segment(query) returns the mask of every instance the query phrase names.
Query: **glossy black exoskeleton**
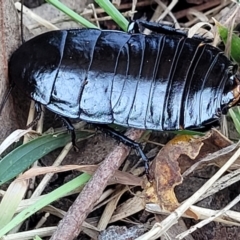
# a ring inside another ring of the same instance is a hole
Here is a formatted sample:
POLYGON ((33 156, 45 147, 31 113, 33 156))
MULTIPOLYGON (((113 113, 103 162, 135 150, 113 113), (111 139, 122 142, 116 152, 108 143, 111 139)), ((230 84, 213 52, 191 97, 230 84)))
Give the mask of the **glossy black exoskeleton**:
MULTIPOLYGON (((61 116, 65 124, 71 132, 73 145, 76 146, 74 129, 67 118, 74 118, 98 124, 102 129, 103 124, 115 123, 123 126, 157 130, 170 130, 198 128, 207 126, 218 119, 221 113, 225 113, 233 105, 238 103, 240 95, 239 84, 235 77, 237 66, 230 61, 219 49, 205 43, 201 37, 188 38, 185 32, 171 27, 143 21, 138 21, 129 33, 92 29, 82 29, 53 31, 42 34, 24 43, 13 54, 9 63, 9 79, 31 98, 36 101, 38 108, 42 104, 47 108, 61 116), (136 33, 141 26, 154 31, 151 35, 136 33)), ((137 149, 145 163, 146 172, 148 176, 148 161, 139 144, 117 133, 106 127, 104 131, 126 144, 137 149)), ((37 108, 39 118, 41 110, 37 108)))
POLYGON ((131 34, 119 31, 88 29, 63 30, 48 32, 33 38, 20 46, 13 54, 9 63, 9 78, 31 98, 44 105, 51 111, 65 117, 82 119, 89 122, 104 124, 115 123, 123 126, 157 130, 170 130, 203 127, 219 118, 219 114, 233 105, 239 99, 238 85, 235 80, 236 66, 217 48, 203 42, 199 39, 188 38, 183 34, 175 30, 161 34, 162 29, 153 24, 144 22, 143 23, 159 33, 148 35, 139 33, 131 34))

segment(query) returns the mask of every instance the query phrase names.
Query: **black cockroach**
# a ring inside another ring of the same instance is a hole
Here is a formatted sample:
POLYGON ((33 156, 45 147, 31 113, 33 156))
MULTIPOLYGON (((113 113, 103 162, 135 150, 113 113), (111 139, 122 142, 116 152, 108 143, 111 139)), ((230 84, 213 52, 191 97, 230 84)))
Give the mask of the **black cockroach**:
POLYGON ((238 102, 240 95, 238 82, 235 77, 237 66, 230 61, 219 49, 208 44, 203 43, 202 39, 194 38, 189 38, 181 31, 155 24, 142 21, 136 23, 156 32, 150 35, 146 35, 139 33, 128 33, 117 31, 90 29, 61 30, 44 33, 22 44, 13 54, 9 63, 9 78, 31 98, 44 105, 48 109, 63 117, 81 119, 92 123, 105 124, 114 123, 128 127, 157 130, 167 130, 188 129, 204 127, 217 120, 221 113, 225 113, 228 108, 238 102))

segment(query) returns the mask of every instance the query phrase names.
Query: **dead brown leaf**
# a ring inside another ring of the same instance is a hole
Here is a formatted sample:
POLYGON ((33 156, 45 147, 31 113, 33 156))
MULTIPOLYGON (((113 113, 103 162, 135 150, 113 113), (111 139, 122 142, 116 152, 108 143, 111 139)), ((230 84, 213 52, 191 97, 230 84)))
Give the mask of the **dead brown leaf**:
MULTIPOLYGON (((194 161, 187 156, 185 155, 180 156, 178 160, 180 168, 182 173, 184 172, 184 176, 188 175, 189 174, 195 170, 203 167, 207 165, 216 165, 220 167, 229 159, 234 149, 236 149, 236 146, 232 145, 232 142, 218 131, 216 129, 212 129, 209 133, 203 140, 204 145, 201 149, 200 153, 198 155, 194 160, 194 161)), ((234 166, 239 166, 239 161, 238 161, 236 162, 235 162, 234 166)))
POLYGON ((161 150, 156 157, 153 162, 150 169, 150 174, 153 180, 152 185, 146 189, 147 202, 154 202, 160 204, 161 208, 172 211, 179 206, 178 200, 176 198, 174 191, 174 187, 182 182, 182 178, 179 167, 178 160, 179 156, 183 154, 188 156, 189 158, 194 159, 198 155, 200 150, 203 145, 203 140, 207 136, 201 137, 192 136, 186 135, 179 135, 172 140, 167 143, 161 150))
POLYGON ((200 167, 211 164, 222 166, 228 158, 228 155, 237 147, 232 145, 232 142, 215 129, 211 129, 205 136, 201 137, 185 135, 181 135, 177 136, 165 145, 158 154, 151 165, 150 171, 150 175, 153 181, 146 186, 146 196, 147 202, 155 203, 159 204, 161 208, 168 211, 172 211, 177 208, 179 204, 174 192, 174 187, 182 183, 182 177, 181 173, 189 169, 188 174, 200 167), (229 150, 229 149, 227 149, 232 146, 234 147, 229 150), (222 150, 223 152, 220 156, 219 154, 222 150), (223 151, 225 147, 227 151, 223 151))

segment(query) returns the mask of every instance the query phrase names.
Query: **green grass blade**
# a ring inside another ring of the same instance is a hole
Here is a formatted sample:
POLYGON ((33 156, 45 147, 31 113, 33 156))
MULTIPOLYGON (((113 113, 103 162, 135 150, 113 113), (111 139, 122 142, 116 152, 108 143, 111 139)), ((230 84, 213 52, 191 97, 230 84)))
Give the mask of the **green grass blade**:
MULTIPOLYGON (((110 1, 106 0, 95 0, 101 8, 103 8, 108 15, 111 16, 114 21, 125 31, 127 31, 128 23, 127 19, 120 13, 110 1)), ((68 8, 68 7, 57 0, 46 0, 46 2, 47 2, 66 14, 67 15, 82 25, 88 28, 97 28, 97 26, 96 26, 72 10, 68 8)))
POLYGON ((82 17, 78 14, 69 8, 68 7, 57 0, 47 0, 45 1, 54 6, 58 9, 63 12, 70 17, 75 20, 75 21, 88 28, 97 28, 97 26, 96 26, 84 18, 82 17))
MULTIPOLYGON (((240 64, 240 40, 239 36, 233 33, 232 35, 231 48, 231 53, 230 53, 232 58, 236 63, 240 64)), ((227 43, 228 35, 228 28, 224 27, 224 26, 217 22, 216 23, 216 24, 219 34, 221 38, 225 45, 227 43)))
POLYGON ((95 0, 95 1, 108 15, 112 17, 112 18, 118 25, 119 26, 125 31, 127 31, 128 26, 128 22, 126 18, 121 14, 109 0, 95 0))
POLYGON ((0 238, 2 237, 12 229, 29 217, 44 207, 64 196, 68 193, 74 190, 80 186, 84 184, 89 180, 91 176, 85 173, 67 183, 48 194, 47 194, 42 198, 37 201, 31 206, 24 210, 13 218, 11 222, 10 222, 4 227, 0 230, 0 238))
POLYGON ((234 123, 235 127, 235 128, 240 135, 240 107, 236 107, 234 108, 229 109, 229 114, 231 117, 234 123))
POLYGON ((43 239, 38 236, 36 236, 32 239, 35 240, 41 240, 43 239))
MULTIPOLYGON (((26 169, 33 163, 50 152, 60 147, 64 146, 71 141, 71 134, 64 132, 66 133, 54 134, 50 134, 39 137, 25 144, 18 147, 4 157, 0 162, 0 185, 13 178, 22 172, 26 169)), ((76 131, 76 135, 77 139, 89 137, 92 133, 80 131, 76 131)))

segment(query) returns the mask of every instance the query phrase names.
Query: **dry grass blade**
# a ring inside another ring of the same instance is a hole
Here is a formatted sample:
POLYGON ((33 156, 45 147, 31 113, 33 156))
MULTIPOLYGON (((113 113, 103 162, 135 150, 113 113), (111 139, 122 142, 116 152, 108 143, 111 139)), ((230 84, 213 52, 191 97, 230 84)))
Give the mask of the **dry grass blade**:
MULTIPOLYGON (((201 228, 205 225, 211 222, 212 221, 216 218, 226 213, 226 211, 233 207, 235 205, 240 201, 240 195, 238 195, 234 200, 229 203, 226 207, 221 210, 217 211, 214 215, 206 219, 191 227, 188 231, 184 232, 183 233, 178 235, 177 238, 182 239, 183 239, 188 235, 195 231, 196 229, 201 228)), ((240 227, 240 224, 239 225, 240 227)))
POLYGON ((14 215, 19 204, 24 197, 27 189, 28 183, 29 182, 25 180, 17 181, 16 180, 11 183, 3 197, 0 204, 0 210, 1 214, 0 219, 0 229, 10 222, 14 215))
POLYGON ((233 171, 228 174, 224 176, 214 183, 210 189, 203 195, 199 198, 199 202, 200 201, 205 198, 214 194, 225 188, 226 188, 239 181, 240 177, 240 169, 236 169, 238 170, 233 171))
POLYGON ((195 17, 199 20, 203 22, 205 22, 209 21, 208 17, 206 16, 207 15, 195 9, 190 9, 187 14, 187 16, 190 20, 192 17, 195 17), (191 17, 188 16, 191 15, 191 17))
POLYGON ((230 145, 213 153, 209 154, 205 157, 201 159, 185 171, 182 175, 184 177, 188 176, 188 175, 201 166, 208 163, 209 164, 221 156, 223 156, 229 153, 230 153, 239 147, 240 143, 238 141, 238 143, 230 145))
MULTIPOLYGON (((216 5, 216 7, 210 9, 209 11, 205 12, 205 16, 209 18, 210 19, 214 13, 218 12, 225 7, 229 5, 230 2, 228 1, 223 1, 222 4, 218 5, 216 5)), ((199 21, 198 18, 195 18, 185 23, 184 26, 187 28, 193 25, 199 21)))
MULTIPOLYGON (((31 178, 33 178, 40 175, 49 174, 59 173, 69 171, 75 170, 87 173, 91 175, 93 175, 98 168, 98 166, 96 165, 72 165, 56 166, 52 165, 54 166, 44 167, 38 167, 32 168, 25 172, 16 179, 20 181, 23 180, 27 180, 31 178)), ((114 175, 113 177, 109 179, 108 183, 109 185, 116 184, 130 185, 137 186, 142 186, 143 182, 142 178, 134 176, 131 174, 117 170, 116 170, 114 175)), ((41 184, 42 186, 39 190, 34 197, 35 198, 39 195, 40 191, 42 191, 43 185, 47 185, 45 181, 41 184)), ((50 176, 45 179, 48 180, 50 176)), ((60 153, 60 157, 63 157, 60 153)), ((59 161, 59 159, 61 160, 62 159, 58 158, 59 161)))
MULTIPOLYGON (((47 21, 36 14, 34 13, 29 9, 24 6, 23 9, 23 13, 27 15, 28 16, 33 19, 41 25, 42 25, 51 30, 57 30, 60 28, 58 28, 54 25, 52 24, 48 21, 47 21)), ((20 11, 21 11, 21 4, 20 2, 16 2, 15 5, 16 8, 20 11)))
MULTIPOLYGON (((221 5, 221 0, 211 0, 213 1, 208 1, 205 3, 198 6, 196 6, 193 8, 199 11, 203 11, 203 10, 211 8, 217 6, 221 5)), ((181 10, 175 13, 175 17, 178 19, 182 18, 186 16, 190 9, 192 9, 192 7, 187 9, 181 10)))
POLYGON ((23 129, 18 129, 13 132, 4 140, 0 146, 0 155, 12 144, 15 142, 17 142, 20 138, 28 133, 36 133, 36 132, 30 129, 22 130, 23 129))
POLYGON ((41 228, 28 231, 12 234, 10 234, 1 238, 3 240, 20 240, 18 239, 24 240, 35 239, 36 236, 41 237, 41 238, 51 236, 52 234, 56 229, 56 227, 48 227, 44 228, 41 228))
POLYGON ((134 196, 134 197, 125 202, 119 206, 118 207, 115 212, 110 221, 110 223, 115 222, 119 220, 123 220, 123 219, 132 215, 142 210, 144 210, 145 206, 145 204, 143 200, 144 199, 137 195, 134 196))
MULTIPOLYGON (((189 29, 188 33, 188 37, 191 38, 195 35, 193 34, 199 34, 199 31, 202 27, 207 26, 211 28, 212 29, 213 27, 210 23, 206 22, 201 22, 194 25, 194 26, 189 29)), ((208 33, 209 33, 210 36, 210 32, 205 32, 208 33)), ((212 37, 213 39, 213 36, 212 37)))
MULTIPOLYGON (((180 26, 177 20, 171 11, 167 11, 167 14, 170 16, 172 20, 175 24, 176 28, 180 28, 180 26)), ((157 2, 158 6, 158 7, 155 12, 157 13, 159 10, 160 9, 166 9, 168 8, 163 2, 159 0, 154 0, 157 2)), ((162 15, 159 16, 154 16, 152 19, 152 21, 156 21, 157 22, 161 20, 162 15)), ((153 14, 155 15, 155 13, 153 14)))
POLYGON ((121 186, 115 191, 116 197, 115 197, 110 201, 108 203, 105 207, 105 208, 98 223, 97 228, 101 231, 105 229, 106 229, 107 225, 108 225, 111 218, 114 212, 121 197, 128 189, 127 187, 123 187, 121 186))
MULTIPOLYGON (((240 226, 240 213, 235 211, 228 210, 221 216, 214 219, 215 222, 217 222, 229 225, 236 226, 240 226)), ((205 219, 206 219, 216 214, 217 214, 218 211, 206 208, 199 207, 194 205, 193 205, 188 209, 193 213, 194 213, 198 220, 205 219)), ((159 205, 150 203, 152 204, 146 204, 146 210, 153 213, 158 214, 167 215, 172 214, 164 209, 161 209, 159 205)), ((188 213, 184 213, 183 216, 183 217, 188 218, 193 218, 193 214, 188 215, 188 213)))
POLYGON ((175 0, 171 1, 170 5, 166 8, 162 15, 158 18, 157 22, 161 20, 162 19, 164 19, 167 15, 168 14, 169 14, 174 7, 178 2, 178 0, 175 0))
MULTIPOLYGON (((53 177, 54 173, 47 173, 42 180, 33 193, 31 197, 32 198, 39 196, 40 196, 43 191, 51 179, 53 177)), ((67 154, 68 154, 72 147, 72 143, 68 143, 63 149, 60 154, 54 162, 52 166, 54 166, 55 167, 60 165, 67 154)))

